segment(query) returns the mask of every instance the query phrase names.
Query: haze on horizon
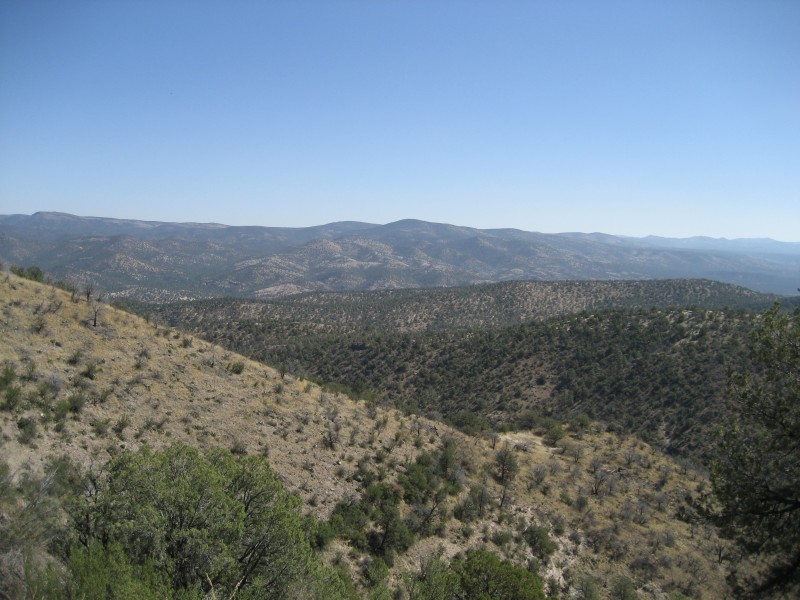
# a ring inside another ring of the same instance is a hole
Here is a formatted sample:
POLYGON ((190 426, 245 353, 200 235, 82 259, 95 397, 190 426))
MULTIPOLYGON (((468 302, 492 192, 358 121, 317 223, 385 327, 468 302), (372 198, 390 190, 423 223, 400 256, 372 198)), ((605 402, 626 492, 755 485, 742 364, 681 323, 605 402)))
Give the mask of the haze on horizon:
POLYGON ((800 4, 789 0, 676 2, 618 0, 609 2, 361 2, 224 3, 220 2, 13 2, 0 4, 0 214, 56 211, 79 215, 164 221, 298 227, 348 220, 382 224, 408 218, 488 229, 509 227, 546 233, 576 231, 638 236, 800 239, 800 4))

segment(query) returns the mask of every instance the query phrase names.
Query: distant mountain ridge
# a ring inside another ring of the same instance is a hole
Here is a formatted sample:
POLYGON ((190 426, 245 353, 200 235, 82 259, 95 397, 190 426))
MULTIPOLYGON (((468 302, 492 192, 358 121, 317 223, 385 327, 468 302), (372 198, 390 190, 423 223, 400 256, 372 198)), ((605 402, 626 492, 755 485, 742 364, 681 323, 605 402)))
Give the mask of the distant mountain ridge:
POLYGON ((546 234, 512 229, 478 229, 409 219, 383 225, 355 222, 340 222, 312 227, 292 228, 142 221, 76 216, 63 213, 42 212, 31 215, 0 215, 0 259, 5 263, 37 265, 57 278, 95 281, 109 296, 161 301, 225 295, 268 298, 309 291, 341 291, 460 286, 514 280, 639 280, 677 278, 712 279, 775 294, 792 295, 800 283, 800 244, 767 240, 717 240, 710 238, 630 238, 597 233, 546 234))

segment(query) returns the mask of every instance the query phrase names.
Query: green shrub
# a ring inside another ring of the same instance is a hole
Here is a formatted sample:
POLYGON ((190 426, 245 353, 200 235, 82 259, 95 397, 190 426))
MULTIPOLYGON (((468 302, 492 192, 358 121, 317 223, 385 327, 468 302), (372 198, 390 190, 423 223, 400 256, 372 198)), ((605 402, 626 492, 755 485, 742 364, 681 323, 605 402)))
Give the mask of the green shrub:
POLYGON ((636 600, 639 598, 635 585, 632 580, 624 576, 618 576, 613 581, 611 589, 610 598, 617 600, 636 600))
POLYGON ((130 418, 126 415, 121 415, 113 426, 113 430, 116 435, 120 437, 122 436, 124 431, 130 424, 130 418))
POLYGON ((99 392, 96 396, 96 402, 100 404, 104 404, 111 396, 114 391, 110 388, 105 388, 99 392))
POLYGON ((437 556, 428 558, 423 564, 419 573, 405 573, 403 583, 409 598, 423 600, 456 600, 463 597, 461 587, 460 577, 444 560, 437 556))
POLYGON ((227 369, 228 372, 234 374, 241 374, 244 370, 246 364, 242 361, 235 361, 228 364, 227 369))
MULTIPOLYGON (((198 598, 211 591, 207 582, 213 582, 215 597, 280 598, 291 597, 295 585, 306 588, 321 585, 321 581, 307 581, 304 577, 324 572, 324 566, 314 563, 297 499, 287 493, 266 461, 258 456, 237 457, 224 450, 214 450, 203 456, 194 448, 179 444, 157 453, 146 447, 136 453, 122 452, 113 457, 98 474, 91 493, 70 504, 70 516, 76 538, 85 540, 89 550, 78 549, 78 564, 71 567, 73 572, 93 574, 91 592, 77 597, 96 598, 139 598, 135 590, 122 596, 108 591, 108 586, 124 582, 127 573, 132 572, 134 581, 155 581, 158 598, 198 598)), ((313 597, 342 597, 318 592, 313 597)), ((300 590, 297 597, 307 597, 300 590)))
POLYGON ((77 365, 80 361, 83 355, 82 351, 79 349, 73 352, 67 359, 67 363, 71 365, 77 365))
POLYGON ((14 381, 16 377, 15 368, 10 364, 5 364, 0 374, 0 390, 4 389, 14 381))
POLYGON ((39 397, 39 403, 41 407, 49 406, 50 401, 55 399, 58 393, 58 386, 56 382, 50 381, 41 381, 37 387, 37 393, 39 397))
POLYGON ((471 488, 469 493, 466 498, 456 506, 453 512, 454 516, 465 523, 484 516, 485 511, 494 506, 494 501, 488 489, 483 484, 476 484, 471 488))
POLYGON ((375 587, 383 583, 388 576, 389 570, 385 561, 379 557, 375 557, 368 561, 367 560, 364 570, 364 578, 369 588, 375 587))
POLYGON ((44 282, 45 277, 43 271, 38 266, 24 267, 17 265, 11 265, 10 270, 12 273, 20 277, 41 283, 44 282))
POLYGON ((535 555, 542 560, 546 560, 550 555, 554 553, 557 548, 556 542, 551 541, 547 528, 538 526, 529 526, 522 535, 528 544, 535 555))
POLYGON ((70 579, 70 591, 74 598, 135 598, 145 600, 156 600, 173 597, 165 572, 157 566, 153 559, 147 559, 141 564, 132 564, 121 545, 116 543, 106 546, 96 540, 92 540, 87 547, 76 547, 71 552, 68 564, 70 579))
POLYGON ((75 393, 70 396, 67 401, 70 412, 77 416, 82 410, 86 403, 86 397, 81 393, 75 393))
POLYGON ((24 417, 17 420, 17 426, 20 432, 20 435, 18 439, 20 443, 27 444, 31 442, 37 435, 37 425, 35 419, 24 417))
POLYGON ((576 578, 572 586, 576 591, 578 600, 600 600, 601 596, 597 585, 592 578, 587 575, 581 575, 576 578))
POLYGON ((64 421, 66 417, 70 411, 71 406, 70 402, 66 400, 61 400, 63 401, 58 402, 54 408, 53 416, 56 421, 64 421))
POLYGON ((360 503, 352 504, 344 502, 340 502, 335 507, 329 520, 329 525, 336 536, 341 537, 351 542, 354 547, 362 550, 366 549, 367 543, 367 538, 366 529, 369 522, 369 518, 365 509, 360 503))
POLYGON ((94 380, 97 373, 98 368, 96 362, 90 362, 86 364, 84 369, 80 374, 87 379, 94 380))
POLYGON ((110 422, 108 419, 97 419, 92 422, 92 428, 95 434, 101 437, 106 435, 108 433, 110 422))
POLYGON ((565 435, 563 428, 560 424, 555 424, 549 428, 547 432, 544 437, 544 440, 549 446, 554 447, 557 445, 558 441, 562 439, 565 435))
POLYGON ((491 541, 499 547, 503 547, 510 542, 514 538, 511 532, 503 530, 497 530, 492 534, 491 541))
POLYGON ((10 385, 4 388, 4 402, 2 408, 9 411, 15 410, 19 405, 21 397, 21 388, 15 385, 10 385))
POLYGON ((542 582, 540 578, 524 568, 504 560, 491 553, 481 550, 470 552, 466 560, 458 559, 454 560, 452 564, 453 571, 458 574, 463 594, 466 598, 501 600, 544 600, 545 596, 542 582))
POLYGON ((325 548, 336 535, 336 528, 329 522, 316 523, 312 530, 312 534, 310 539, 312 546, 315 550, 321 550, 325 548))
POLYGON ((36 362, 29 360, 24 363, 24 371, 21 378, 27 381, 35 381, 37 378, 36 362))
POLYGON ((560 536, 564 534, 566 525, 564 518, 560 515, 556 515, 553 520, 553 531, 555 535, 560 536))

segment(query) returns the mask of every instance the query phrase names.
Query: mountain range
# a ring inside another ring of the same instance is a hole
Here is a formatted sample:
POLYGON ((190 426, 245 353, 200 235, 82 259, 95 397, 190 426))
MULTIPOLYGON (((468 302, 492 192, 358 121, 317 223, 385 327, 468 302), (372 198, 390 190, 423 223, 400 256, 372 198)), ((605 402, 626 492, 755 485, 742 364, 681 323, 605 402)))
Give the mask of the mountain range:
POLYGON ((0 260, 8 264, 37 265, 57 279, 98 282, 109 297, 157 301, 211 297, 222 295, 269 298, 310 291, 331 291, 447 287, 516 280, 641 280, 675 278, 703 278, 732 283, 763 292, 793 295, 800 281, 800 244, 763 239, 664 238, 656 237, 633 238, 597 233, 548 234, 510 229, 479 229, 407 219, 384 225, 355 222, 340 222, 312 227, 292 228, 158 222, 75 216, 63 213, 39 212, 32 215, 0 215, 0 260))

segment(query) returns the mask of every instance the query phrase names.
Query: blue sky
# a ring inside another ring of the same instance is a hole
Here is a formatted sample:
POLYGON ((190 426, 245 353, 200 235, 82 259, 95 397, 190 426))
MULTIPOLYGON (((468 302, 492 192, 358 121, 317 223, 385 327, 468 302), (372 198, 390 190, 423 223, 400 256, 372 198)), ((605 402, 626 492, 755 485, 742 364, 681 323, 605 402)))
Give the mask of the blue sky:
POLYGON ((545 232, 578 231, 633 235, 756 237, 800 241, 800 1, 722 1, 360 1, 206 2, 188 1, 7 1, 0 3, 0 214, 53 210, 93 216, 302 227, 345 219, 382 223, 410 217, 484 228, 511 227, 545 232))

